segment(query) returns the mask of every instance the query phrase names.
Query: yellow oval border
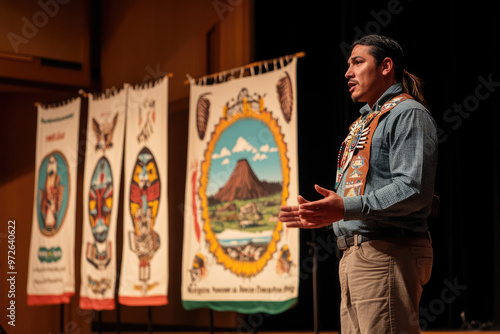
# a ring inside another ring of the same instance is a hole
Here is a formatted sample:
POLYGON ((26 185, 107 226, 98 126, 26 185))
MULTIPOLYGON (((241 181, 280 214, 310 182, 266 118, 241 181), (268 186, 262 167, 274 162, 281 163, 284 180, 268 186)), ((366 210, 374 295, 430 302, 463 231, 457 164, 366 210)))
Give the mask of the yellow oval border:
POLYGON ((208 184, 208 175, 211 162, 211 157, 214 152, 215 145, 224 131, 230 126, 242 119, 250 118, 262 121, 267 125, 273 135, 279 151, 282 170, 283 183, 282 194, 282 205, 285 205, 289 194, 288 187, 290 178, 289 161, 286 155, 287 148, 283 138, 280 127, 270 113, 263 109, 261 100, 261 110, 257 113, 250 110, 245 102, 243 112, 235 115, 229 120, 222 116, 219 123, 216 127, 205 153, 205 159, 200 167, 202 171, 201 175, 199 192, 201 201, 202 210, 202 216, 204 220, 204 228, 211 253, 215 255, 219 263, 239 276, 244 276, 249 277, 258 274, 265 266, 277 249, 276 245, 280 238, 280 233, 283 228, 282 223, 278 221, 272 235, 272 237, 267 249, 261 257, 256 261, 240 261, 232 259, 224 252, 211 228, 206 191, 208 184))

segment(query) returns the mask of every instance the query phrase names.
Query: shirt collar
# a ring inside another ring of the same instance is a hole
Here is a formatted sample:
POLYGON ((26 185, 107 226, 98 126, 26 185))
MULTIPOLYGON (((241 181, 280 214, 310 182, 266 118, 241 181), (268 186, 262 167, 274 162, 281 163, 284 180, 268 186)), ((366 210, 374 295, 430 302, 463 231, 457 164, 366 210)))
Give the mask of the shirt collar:
POLYGON ((387 100, 397 94, 400 94, 402 91, 402 87, 401 83, 396 83, 387 89, 384 93, 377 101, 373 106, 372 108, 367 104, 366 104, 360 109, 360 113, 364 116, 369 113, 376 110, 378 106, 380 106, 384 104, 387 100))

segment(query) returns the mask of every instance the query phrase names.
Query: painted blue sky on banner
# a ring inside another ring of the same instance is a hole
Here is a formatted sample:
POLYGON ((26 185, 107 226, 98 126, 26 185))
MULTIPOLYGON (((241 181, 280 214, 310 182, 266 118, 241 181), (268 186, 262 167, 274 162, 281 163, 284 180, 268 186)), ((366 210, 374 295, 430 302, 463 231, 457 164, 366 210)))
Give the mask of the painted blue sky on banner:
POLYGON ((209 174, 209 182, 206 194, 215 195, 220 188, 226 183, 235 167, 238 160, 247 159, 253 171, 261 181, 274 182, 282 182, 281 167, 279 152, 274 138, 270 130, 266 124, 261 121, 249 118, 238 121, 226 129, 217 142, 212 157, 209 174))

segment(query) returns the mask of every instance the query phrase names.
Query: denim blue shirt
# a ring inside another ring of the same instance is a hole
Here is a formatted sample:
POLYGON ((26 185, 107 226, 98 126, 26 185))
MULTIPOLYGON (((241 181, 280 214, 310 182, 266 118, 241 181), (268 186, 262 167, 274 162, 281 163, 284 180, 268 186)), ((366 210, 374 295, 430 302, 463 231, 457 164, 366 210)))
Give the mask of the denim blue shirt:
MULTIPOLYGON (((344 220, 333 223, 333 228, 336 236, 375 232, 385 227, 396 227, 418 232, 425 232, 428 228, 426 219, 430 212, 434 189, 435 172, 437 164, 437 149, 438 145, 436 125, 431 115, 422 104, 412 99, 408 99, 399 103, 389 112, 382 116, 372 138, 369 167, 364 194, 360 196, 350 197, 344 197, 344 220)), ((390 87, 371 109, 367 104, 359 112, 365 117, 390 98, 402 92, 402 85, 398 83, 390 87)), ((344 196, 345 174, 337 192, 340 196, 344 196)))

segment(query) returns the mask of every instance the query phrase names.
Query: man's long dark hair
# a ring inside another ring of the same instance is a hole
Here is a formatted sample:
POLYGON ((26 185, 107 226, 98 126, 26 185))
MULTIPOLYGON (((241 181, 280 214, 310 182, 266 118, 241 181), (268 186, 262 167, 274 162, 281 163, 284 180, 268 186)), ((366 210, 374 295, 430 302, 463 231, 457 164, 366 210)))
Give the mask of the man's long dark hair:
POLYGON ((353 42, 353 47, 357 45, 365 45, 370 46, 369 54, 373 56, 377 65, 378 65, 387 57, 392 59, 394 66, 396 80, 402 84, 403 92, 409 94, 419 102, 425 106, 426 104, 422 88, 422 81, 416 76, 406 71, 405 66, 404 52, 400 45, 394 40, 388 37, 377 35, 366 35, 354 43, 353 42))

